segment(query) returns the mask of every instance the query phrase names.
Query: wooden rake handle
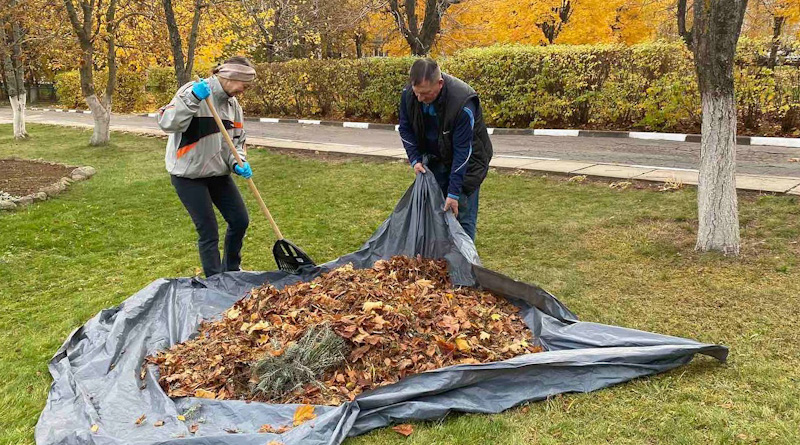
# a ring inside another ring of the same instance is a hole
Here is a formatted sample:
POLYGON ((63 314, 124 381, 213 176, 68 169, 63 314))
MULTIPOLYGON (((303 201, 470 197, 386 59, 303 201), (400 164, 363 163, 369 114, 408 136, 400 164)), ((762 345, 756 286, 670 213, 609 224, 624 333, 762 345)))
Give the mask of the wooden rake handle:
MULTIPOLYGON (((235 147, 235 145, 217 112, 212 101, 211 96, 208 96, 205 100, 219 129, 235 158, 238 165, 243 169, 243 162, 235 147)), ((284 238, 280 230, 267 207, 251 177, 251 178, 246 179, 248 185, 252 193, 255 197, 263 213, 269 221, 278 239, 283 240, 284 238)), ((198 76, 198 81, 201 81, 198 76)))

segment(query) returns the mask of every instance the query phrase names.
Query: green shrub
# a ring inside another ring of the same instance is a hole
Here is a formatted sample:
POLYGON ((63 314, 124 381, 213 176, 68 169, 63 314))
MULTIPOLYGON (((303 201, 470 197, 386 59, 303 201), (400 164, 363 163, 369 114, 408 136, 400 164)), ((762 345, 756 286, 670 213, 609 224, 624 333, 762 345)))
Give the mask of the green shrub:
MULTIPOLYGON (((443 70, 467 82, 479 93, 487 125, 495 127, 592 128, 626 130, 698 132, 701 124, 701 104, 692 55, 681 42, 656 42, 631 46, 616 45, 540 46, 506 45, 465 50, 440 60, 443 70)), ((396 122, 400 95, 407 81, 408 70, 414 57, 327 60, 303 59, 256 65, 258 75, 253 87, 242 96, 241 103, 247 115, 396 122)), ((742 132, 765 134, 796 134, 800 125, 800 67, 779 66, 772 70, 764 66, 770 42, 742 39, 737 53, 735 75, 739 128, 742 132)), ((146 94, 141 94, 143 73, 121 73, 114 111, 130 111, 144 108, 155 109, 169 102, 177 88, 172 67, 152 67, 146 73, 146 94)), ((59 99, 64 106, 85 107, 80 91, 77 72, 59 74, 56 79, 59 99)), ((97 75, 98 86, 104 83, 103 75, 97 75)))
MULTIPOLYGON (((126 113, 147 110, 150 106, 150 101, 145 91, 146 80, 144 74, 132 71, 119 70, 117 74, 117 83, 112 101, 112 112, 126 113)), ((55 76, 55 86, 58 102, 63 107, 73 109, 88 109, 80 85, 80 76, 78 71, 61 72, 55 76)), ((96 96, 100 97, 104 94, 108 78, 108 71, 96 71, 93 77, 96 96)))
POLYGON ((156 67, 148 68, 147 73, 146 88, 150 101, 155 106, 152 108, 158 108, 169 103, 175 94, 178 88, 174 67, 156 67))

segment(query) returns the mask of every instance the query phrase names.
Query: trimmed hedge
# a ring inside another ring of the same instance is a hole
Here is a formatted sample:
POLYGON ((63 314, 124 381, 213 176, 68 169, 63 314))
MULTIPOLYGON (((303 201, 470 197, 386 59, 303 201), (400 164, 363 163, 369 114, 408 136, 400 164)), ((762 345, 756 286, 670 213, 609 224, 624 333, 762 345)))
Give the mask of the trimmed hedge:
MULTIPOLYGON (((631 46, 616 45, 550 46, 545 47, 516 45, 464 50, 440 61, 443 70, 466 81, 477 90, 481 98, 487 124, 494 127, 583 128, 688 132, 699 132, 701 119, 701 106, 692 57, 683 44, 658 42, 631 46)), ((320 60, 304 59, 257 65, 257 82, 240 100, 247 115, 266 116, 396 122, 399 99, 413 57, 320 60)), ((796 135, 800 132, 800 68, 786 66, 770 70, 761 64, 769 44, 742 39, 737 55, 736 82, 740 132, 745 133, 796 135)), ((172 68, 155 67, 148 70, 146 82, 133 80, 134 75, 120 75, 119 97, 115 97, 114 111, 139 111, 143 106, 152 110, 168 102, 177 87, 172 68)), ((58 75, 57 82, 60 102, 65 106, 83 106, 76 72, 58 75)))
MULTIPOLYGON (((119 70, 117 77, 117 84, 112 101, 112 111, 117 112, 125 112, 144 111, 151 108, 150 103, 151 99, 145 92, 146 77, 139 73, 131 71, 119 70)), ((67 108, 80 109, 88 109, 81 90, 79 73, 77 70, 56 74, 54 84, 59 104, 67 108)), ((97 96, 101 97, 104 93, 108 78, 108 71, 94 72, 94 85, 97 96)))

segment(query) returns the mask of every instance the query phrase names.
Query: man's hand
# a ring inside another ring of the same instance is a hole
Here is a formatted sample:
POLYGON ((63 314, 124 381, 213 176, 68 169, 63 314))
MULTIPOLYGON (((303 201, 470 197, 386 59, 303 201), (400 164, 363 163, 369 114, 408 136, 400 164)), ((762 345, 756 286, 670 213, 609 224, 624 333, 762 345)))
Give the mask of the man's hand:
POLYGON ((447 212, 448 210, 452 210, 455 217, 458 217, 458 209, 459 205, 458 200, 448 197, 445 202, 444 211, 447 212))
POLYGON ((415 174, 419 173, 423 173, 423 175, 426 171, 424 168, 423 164, 420 162, 416 162, 413 167, 415 174))

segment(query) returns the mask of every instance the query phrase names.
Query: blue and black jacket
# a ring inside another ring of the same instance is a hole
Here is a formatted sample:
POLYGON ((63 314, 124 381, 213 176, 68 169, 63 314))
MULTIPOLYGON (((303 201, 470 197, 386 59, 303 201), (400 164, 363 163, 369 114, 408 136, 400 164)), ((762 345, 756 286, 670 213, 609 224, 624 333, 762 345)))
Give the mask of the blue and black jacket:
POLYGON ((430 105, 418 101, 410 85, 405 88, 402 95, 399 113, 400 117, 399 132, 411 164, 421 161, 422 155, 426 154, 449 167, 451 172, 449 180, 447 193, 450 198, 457 199, 463 194, 470 194, 479 187, 486 176, 493 151, 477 94, 469 85, 454 77, 443 74, 444 85, 438 98, 430 105))

